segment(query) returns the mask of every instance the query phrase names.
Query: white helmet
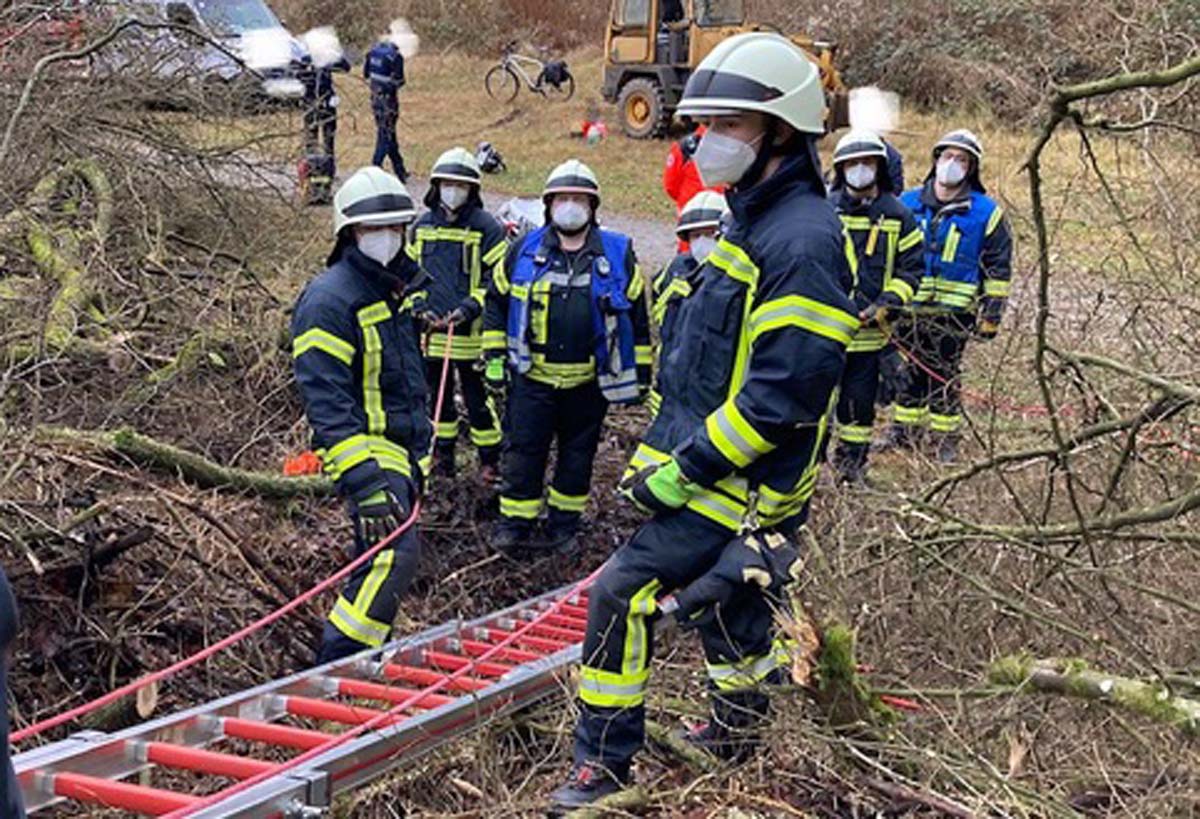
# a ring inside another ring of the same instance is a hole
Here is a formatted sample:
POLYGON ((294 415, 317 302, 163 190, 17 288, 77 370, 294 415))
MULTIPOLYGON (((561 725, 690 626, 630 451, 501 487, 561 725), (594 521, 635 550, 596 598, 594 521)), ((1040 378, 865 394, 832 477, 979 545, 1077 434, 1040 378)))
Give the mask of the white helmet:
POLYGON ((769 32, 749 32, 723 39, 700 63, 687 82, 677 113, 689 116, 718 116, 747 111, 754 111, 775 117, 801 132, 820 135, 824 133, 826 105, 819 69, 801 48, 782 35, 769 32))
POLYGON ((886 162, 887 158, 887 150, 882 138, 873 132, 864 130, 851 130, 838 141, 833 156, 833 162, 835 167, 848 160, 875 157, 879 158, 886 162))
POLYGON ((345 227, 358 224, 378 226, 391 225, 405 225, 415 220, 416 212, 413 200, 405 186, 398 178, 376 166, 370 165, 359 169, 341 185, 334 196, 333 207, 333 225, 335 238, 339 235, 345 227))
POLYGON ((600 201, 600 186, 597 178, 590 168, 584 163, 576 159, 570 159, 556 167, 548 176, 542 194, 543 202, 548 201, 549 197, 557 193, 584 193, 593 196, 597 205, 600 201))
POLYGON ((479 185, 481 181, 481 172, 475 155, 463 147, 455 147, 444 152, 434 164, 430 176, 431 182, 437 180, 455 181, 470 184, 479 185))
POLYGON ((724 195, 711 191, 705 190, 694 195, 684 206, 679 215, 675 232, 680 236, 692 230, 714 227, 720 228, 724 216, 730 212, 724 195))
POLYGON ((981 141, 973 132, 967 129, 958 129, 945 134, 938 140, 933 149, 933 156, 935 161, 943 149, 949 147, 957 148, 965 151, 974 157, 977 165, 981 163, 983 156, 983 149, 981 141))

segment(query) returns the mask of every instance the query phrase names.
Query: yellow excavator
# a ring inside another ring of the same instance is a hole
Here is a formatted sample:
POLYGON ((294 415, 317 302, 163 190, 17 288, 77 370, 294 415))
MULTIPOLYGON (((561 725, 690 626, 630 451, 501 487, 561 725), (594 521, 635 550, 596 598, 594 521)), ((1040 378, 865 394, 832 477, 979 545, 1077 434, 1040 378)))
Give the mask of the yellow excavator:
MULTIPOLYGON (((607 102, 616 103, 624 132, 630 137, 642 139, 665 135, 692 69, 723 39, 745 31, 778 30, 768 25, 745 23, 744 0, 613 0, 605 45, 606 52, 602 95, 607 102)), ((804 34, 786 34, 804 49, 819 69, 829 102, 829 130, 848 124, 848 93, 833 62, 835 44, 817 41, 804 34)))

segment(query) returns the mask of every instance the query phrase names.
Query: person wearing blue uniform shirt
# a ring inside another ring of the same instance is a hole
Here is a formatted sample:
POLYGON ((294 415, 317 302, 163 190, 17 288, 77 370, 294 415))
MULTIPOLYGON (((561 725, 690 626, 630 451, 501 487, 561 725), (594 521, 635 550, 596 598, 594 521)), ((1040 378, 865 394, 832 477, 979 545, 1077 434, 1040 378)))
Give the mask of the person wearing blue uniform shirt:
POLYGON ((376 141, 372 164, 383 168, 385 159, 390 159, 396 176, 402 181, 407 181, 408 174, 399 148, 396 131, 399 112, 398 95, 399 89, 405 85, 404 59, 398 47, 391 40, 383 39, 374 45, 366 55, 363 67, 363 75, 370 85, 372 110, 376 126, 376 141))

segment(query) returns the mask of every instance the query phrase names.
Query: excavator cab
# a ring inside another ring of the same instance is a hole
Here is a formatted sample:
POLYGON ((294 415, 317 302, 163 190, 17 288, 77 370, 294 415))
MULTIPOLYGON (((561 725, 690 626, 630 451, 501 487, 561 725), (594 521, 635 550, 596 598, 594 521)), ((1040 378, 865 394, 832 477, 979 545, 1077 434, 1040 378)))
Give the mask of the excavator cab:
MULTIPOLYGON (((632 138, 649 138, 665 135, 691 71, 723 39, 741 32, 776 29, 746 23, 744 0, 612 0, 606 43, 605 66, 602 94, 606 101, 617 104, 623 130, 632 138)), ((830 129, 845 124, 846 93, 833 62, 834 45, 819 43, 804 35, 787 35, 808 52, 820 69, 830 103, 830 129)))

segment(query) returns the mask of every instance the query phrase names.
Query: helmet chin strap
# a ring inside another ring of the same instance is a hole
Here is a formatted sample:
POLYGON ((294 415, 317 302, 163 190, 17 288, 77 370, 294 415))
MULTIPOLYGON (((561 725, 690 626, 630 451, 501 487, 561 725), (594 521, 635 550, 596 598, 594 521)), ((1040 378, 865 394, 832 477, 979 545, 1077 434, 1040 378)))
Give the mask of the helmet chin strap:
POLYGON ((767 125, 754 162, 733 186, 734 190, 746 190, 759 183, 774 152, 774 140, 777 132, 778 122, 774 117, 768 117, 767 125))

